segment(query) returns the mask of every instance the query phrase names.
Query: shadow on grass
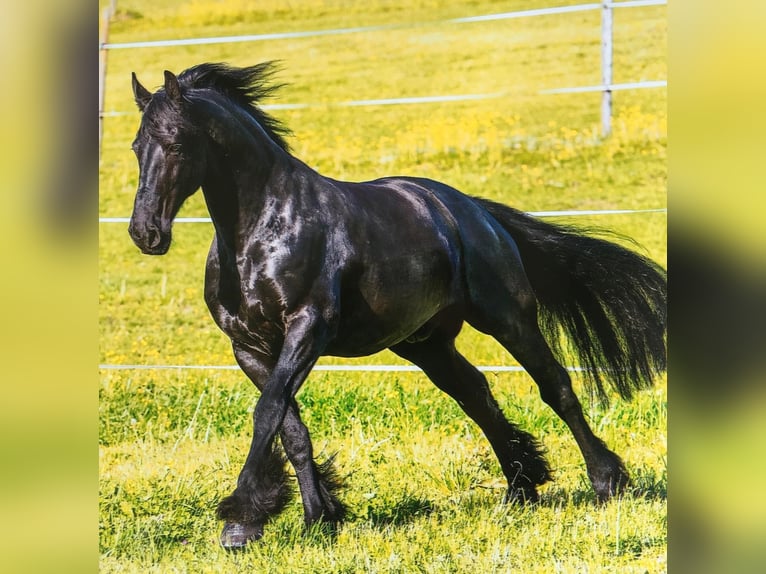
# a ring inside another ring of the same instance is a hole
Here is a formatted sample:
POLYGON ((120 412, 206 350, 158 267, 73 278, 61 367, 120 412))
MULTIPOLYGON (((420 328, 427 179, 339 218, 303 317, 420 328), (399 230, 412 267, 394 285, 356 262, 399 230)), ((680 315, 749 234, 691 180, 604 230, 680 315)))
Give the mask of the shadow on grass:
POLYGON ((378 508, 370 508, 368 511, 368 518, 374 527, 401 526, 413 522, 416 518, 427 516, 433 513, 436 509, 435 505, 429 500, 411 495, 406 495, 403 499, 390 507, 378 508))
MULTIPOLYGON (((651 469, 633 470, 630 485, 624 494, 635 499, 650 501, 667 501, 667 481, 665 473, 659 474, 651 469)), ((593 505, 598 505, 599 503, 591 486, 584 478, 581 483, 576 489, 550 488, 542 494, 540 504, 546 506, 572 505, 576 506, 593 505)))
POLYGON ((628 491, 633 497, 648 500, 664 501, 667 500, 667 476, 665 472, 659 473, 652 469, 643 469, 634 471, 628 491))
MULTIPOLYGON (((400 527, 412 523, 418 518, 430 515, 437 510, 435 506, 430 500, 410 495, 404 495, 402 500, 391 506, 367 507, 366 512, 355 512, 349 509, 349 515, 343 523, 333 524, 320 521, 301 531, 299 541, 303 544, 309 543, 323 548, 334 543, 344 526, 360 522, 368 522, 372 528, 382 530, 388 527, 400 527)), ((296 533, 285 522, 282 526, 284 530, 277 538, 288 547, 299 540, 296 533)))

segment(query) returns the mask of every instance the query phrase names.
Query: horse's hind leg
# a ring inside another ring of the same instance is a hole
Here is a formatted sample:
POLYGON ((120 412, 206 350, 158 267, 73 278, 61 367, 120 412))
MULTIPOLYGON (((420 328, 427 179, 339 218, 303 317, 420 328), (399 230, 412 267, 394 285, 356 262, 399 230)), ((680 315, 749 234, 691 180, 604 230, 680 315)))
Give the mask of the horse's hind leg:
POLYGON ((517 359, 538 385, 541 397, 569 427, 583 455, 589 477, 599 500, 604 501, 622 490, 630 482, 621 459, 614 453, 593 433, 584 417, 580 402, 573 391, 570 378, 566 370, 559 364, 541 333, 537 321, 537 303, 530 291, 524 291, 522 295, 507 294, 501 298, 484 297, 470 321, 476 328, 493 336, 517 359), (494 299, 495 304, 488 303, 494 299))
POLYGON ((534 437, 521 430, 506 419, 490 390, 486 378, 455 349, 453 337, 442 337, 437 333, 427 340, 416 343, 401 343, 391 348, 394 352, 422 368, 435 385, 455 399, 467 415, 478 424, 486 436, 494 450, 509 484, 508 499, 532 502, 539 500, 536 487, 550 480, 550 473, 540 447, 534 437))

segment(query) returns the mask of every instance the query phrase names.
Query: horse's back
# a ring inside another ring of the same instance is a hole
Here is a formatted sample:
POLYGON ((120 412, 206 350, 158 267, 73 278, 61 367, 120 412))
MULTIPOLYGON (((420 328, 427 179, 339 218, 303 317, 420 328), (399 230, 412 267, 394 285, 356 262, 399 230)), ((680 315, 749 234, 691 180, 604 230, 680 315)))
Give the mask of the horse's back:
POLYGON ((514 240, 506 230, 481 204, 459 190, 439 181, 425 178, 405 177, 388 177, 368 183, 399 189, 404 189, 413 194, 419 196, 438 210, 456 236, 466 263, 478 257, 492 261, 514 261, 520 264, 520 256, 514 240))

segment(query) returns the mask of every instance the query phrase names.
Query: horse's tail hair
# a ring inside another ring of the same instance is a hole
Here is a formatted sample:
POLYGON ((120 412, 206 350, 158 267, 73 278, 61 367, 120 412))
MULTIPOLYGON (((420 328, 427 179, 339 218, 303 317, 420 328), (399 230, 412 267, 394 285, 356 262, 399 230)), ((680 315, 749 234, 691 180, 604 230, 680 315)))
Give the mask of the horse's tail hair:
POLYGON ((558 357, 563 358, 561 333, 565 334, 584 372, 584 378, 591 392, 595 391, 602 403, 606 403, 608 395, 603 384, 606 380, 623 399, 630 399, 635 391, 650 387, 657 375, 666 370, 667 274, 662 267, 648 258, 610 241, 592 236, 589 231, 545 222, 501 204, 477 198, 478 203, 496 219, 516 242, 527 275, 539 304, 539 322, 541 330, 558 357))

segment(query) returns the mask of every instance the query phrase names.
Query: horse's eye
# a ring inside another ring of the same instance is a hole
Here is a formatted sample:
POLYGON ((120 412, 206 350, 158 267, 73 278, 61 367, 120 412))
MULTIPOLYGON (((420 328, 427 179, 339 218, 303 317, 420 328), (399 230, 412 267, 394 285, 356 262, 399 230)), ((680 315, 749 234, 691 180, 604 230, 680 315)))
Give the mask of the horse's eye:
POLYGON ((168 152, 171 153, 176 154, 180 154, 182 150, 182 148, 181 144, 175 143, 168 146, 168 152))

